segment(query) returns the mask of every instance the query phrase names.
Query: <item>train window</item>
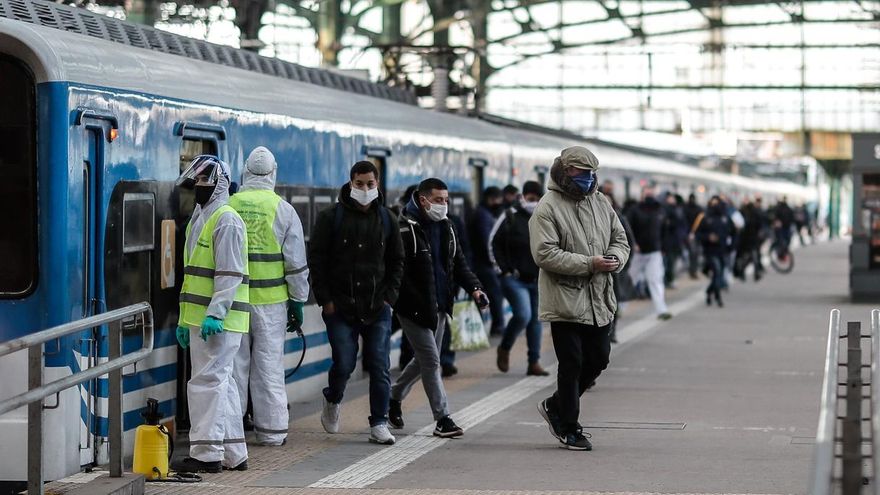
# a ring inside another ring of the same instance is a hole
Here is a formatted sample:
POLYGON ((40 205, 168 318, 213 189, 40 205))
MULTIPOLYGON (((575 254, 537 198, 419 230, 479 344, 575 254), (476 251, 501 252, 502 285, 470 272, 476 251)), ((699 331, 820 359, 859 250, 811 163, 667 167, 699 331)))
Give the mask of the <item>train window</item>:
POLYGON ((541 185, 542 187, 546 189, 547 183, 547 174, 549 170, 549 167, 542 165, 536 165, 534 168, 537 180, 541 185))
POLYGON ((30 74, 24 66, 10 59, 0 58, 0 106, 3 110, 0 114, 0 157, 0 210, 13 213, 0 217, 0 270, 0 297, 22 297, 32 292, 36 285, 38 273, 37 266, 37 209, 35 131, 35 84, 30 74))
POLYGON ((310 205, 310 200, 309 196, 292 196, 289 203, 293 206, 301 221, 303 230, 304 238, 307 242, 310 238, 310 232, 312 223, 312 219, 310 205))
POLYGON ((464 197, 457 196, 453 196, 450 200, 450 213, 460 218, 464 218, 465 210, 465 202, 464 197))
MULTIPOLYGON (((182 139, 179 157, 179 173, 185 171, 192 159, 199 155, 206 154, 210 154, 217 155, 217 144, 215 140, 211 139, 202 139, 185 137, 182 139)), ((194 207, 194 192, 183 188, 177 188, 179 196, 179 219, 188 219, 192 214, 194 207)))
POLYGON ((149 193, 125 193, 123 199, 123 252, 128 253, 153 250, 154 246, 155 220, 153 195, 149 193))

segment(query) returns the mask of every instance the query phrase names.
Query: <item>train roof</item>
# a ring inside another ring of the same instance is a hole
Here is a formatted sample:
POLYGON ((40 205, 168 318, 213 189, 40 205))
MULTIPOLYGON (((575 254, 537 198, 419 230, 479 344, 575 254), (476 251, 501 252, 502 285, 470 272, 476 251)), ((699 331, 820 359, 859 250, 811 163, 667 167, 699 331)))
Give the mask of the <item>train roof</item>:
POLYGON ((359 134, 378 137, 399 143, 467 150, 473 153, 516 153, 533 156, 549 165, 560 149, 579 143, 592 148, 604 166, 647 173, 661 173, 787 194, 810 195, 805 188, 796 184, 752 179, 699 169, 673 160, 620 149, 573 135, 556 135, 533 129, 516 129, 493 122, 427 110, 403 102, 378 98, 325 86, 253 72, 247 68, 232 67, 135 46, 127 46, 101 38, 10 19, 9 5, 30 4, 34 10, 49 3, 20 0, 0 0, 0 44, 5 52, 28 63, 38 83, 58 81, 159 96, 179 100, 190 105, 218 106, 239 111, 242 118, 283 118, 304 129, 328 130, 345 135, 359 134))
POLYGON ((95 13, 88 10, 40 0, 0 0, 0 18, 6 18, 113 42, 120 44, 246 70, 252 72, 309 83, 355 93, 416 105, 417 101, 414 92, 347 76, 327 70, 306 67, 279 59, 261 56, 254 52, 191 38, 95 13))

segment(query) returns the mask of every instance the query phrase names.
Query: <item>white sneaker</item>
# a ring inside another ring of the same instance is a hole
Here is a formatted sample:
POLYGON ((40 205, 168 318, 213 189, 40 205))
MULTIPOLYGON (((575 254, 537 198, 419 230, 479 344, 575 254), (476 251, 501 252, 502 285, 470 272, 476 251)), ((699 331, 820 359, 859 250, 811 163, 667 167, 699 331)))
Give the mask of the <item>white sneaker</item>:
POLYGON ((369 440, 371 443, 375 443, 383 445, 393 445, 396 440, 389 430, 387 424, 379 424, 370 428, 370 436, 369 440))
POLYGON ((339 422, 340 404, 336 404, 329 402, 324 397, 323 402, 323 408, 321 416, 321 423, 325 431, 332 434, 338 433, 339 429, 339 422))

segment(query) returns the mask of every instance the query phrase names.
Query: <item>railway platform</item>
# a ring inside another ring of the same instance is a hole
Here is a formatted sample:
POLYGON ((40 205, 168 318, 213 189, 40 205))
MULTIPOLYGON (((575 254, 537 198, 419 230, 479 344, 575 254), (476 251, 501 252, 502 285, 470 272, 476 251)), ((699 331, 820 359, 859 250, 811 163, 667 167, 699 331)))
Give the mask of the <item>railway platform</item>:
MULTIPOLYGON (((343 404, 341 434, 329 435, 320 428, 320 399, 292 404, 292 421, 287 446, 270 448, 250 445, 249 471, 208 475, 198 484, 146 483, 146 494, 368 494, 372 495, 618 493, 782 494, 807 492, 818 416, 829 310, 839 307, 843 320, 869 322, 871 305, 853 305, 847 300, 847 243, 835 242, 804 247, 796 252, 797 266, 788 276, 771 272, 760 282, 735 283, 725 295, 725 308, 706 307, 704 297, 705 280, 680 279, 679 289, 667 293, 674 319, 663 322, 652 316, 649 302, 632 302, 624 313, 609 368, 582 400, 581 422, 592 435, 593 452, 574 452, 561 449, 536 411, 536 403, 552 391, 556 377, 525 377, 525 339, 518 340, 506 375, 495 368, 495 349, 460 356, 457 363, 460 373, 446 382, 453 416, 466 432, 461 439, 443 440, 430 436, 433 425, 425 397, 418 386, 404 404, 405 430, 395 432, 398 443, 390 448, 368 444, 366 382, 354 383, 343 404)), ((543 365, 556 368, 548 330, 544 340, 543 365)), ((56 482, 47 487, 61 493, 73 485, 56 482)))

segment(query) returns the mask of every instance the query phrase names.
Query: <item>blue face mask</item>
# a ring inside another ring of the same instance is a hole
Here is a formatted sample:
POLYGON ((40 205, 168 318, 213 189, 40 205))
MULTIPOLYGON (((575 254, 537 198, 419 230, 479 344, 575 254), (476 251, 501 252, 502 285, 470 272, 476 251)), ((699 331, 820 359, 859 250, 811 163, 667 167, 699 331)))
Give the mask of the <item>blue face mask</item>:
POLYGON ((576 176, 571 176, 572 181, 585 193, 587 193, 591 190, 594 185, 596 181, 596 174, 592 171, 585 171, 585 172, 576 176))

